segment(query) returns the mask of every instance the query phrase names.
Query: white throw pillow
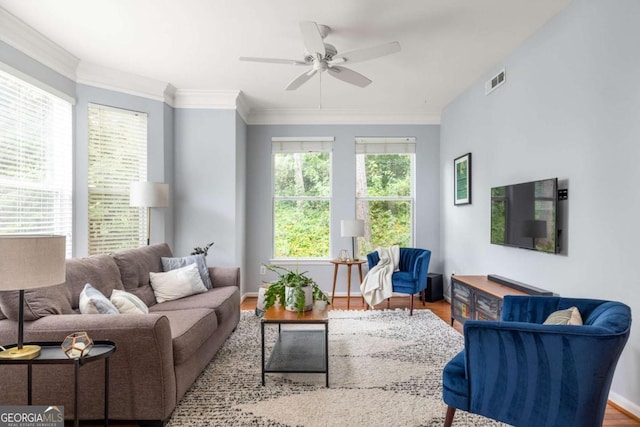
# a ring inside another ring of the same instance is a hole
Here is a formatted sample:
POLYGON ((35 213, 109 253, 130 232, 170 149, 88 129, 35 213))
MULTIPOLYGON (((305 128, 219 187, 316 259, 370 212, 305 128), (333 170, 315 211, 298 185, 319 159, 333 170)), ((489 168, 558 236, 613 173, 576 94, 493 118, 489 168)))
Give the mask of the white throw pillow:
POLYGON ((110 302, 108 298, 90 284, 87 283, 84 288, 79 297, 79 306, 81 314, 119 314, 118 309, 110 302))
POLYGON ((135 295, 121 290, 113 289, 110 300, 121 314, 148 314, 149 310, 145 303, 135 295))
POLYGON ((177 299, 199 293, 208 291, 203 283, 196 264, 191 264, 181 268, 162 273, 156 273, 150 272, 150 280, 157 302, 160 303, 177 299))

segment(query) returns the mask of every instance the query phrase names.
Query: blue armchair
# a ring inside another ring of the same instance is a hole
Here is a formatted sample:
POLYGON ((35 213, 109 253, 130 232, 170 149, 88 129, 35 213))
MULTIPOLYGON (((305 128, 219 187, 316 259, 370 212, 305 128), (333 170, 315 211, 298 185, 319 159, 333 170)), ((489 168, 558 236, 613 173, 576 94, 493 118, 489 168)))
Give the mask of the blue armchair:
MULTIPOLYGON (((393 273, 392 278, 393 292, 410 294, 410 315, 413 315, 414 299, 414 294, 421 292, 426 288, 429 263, 431 254, 430 250, 415 248, 399 248, 399 271, 393 273)), ((367 254, 368 267, 370 269, 377 265, 379 261, 378 251, 367 254)))
POLYGON ((602 426, 609 391, 616 364, 629 336, 631 321, 630 307, 622 303, 597 300, 539 296, 505 296, 501 321, 467 321, 464 325, 465 348, 445 366, 443 374, 443 398, 448 407, 445 426, 450 427, 456 408, 520 427, 569 426, 581 427, 602 426), (573 306, 577 307, 583 319, 584 326, 550 325, 542 324, 550 313, 573 306))

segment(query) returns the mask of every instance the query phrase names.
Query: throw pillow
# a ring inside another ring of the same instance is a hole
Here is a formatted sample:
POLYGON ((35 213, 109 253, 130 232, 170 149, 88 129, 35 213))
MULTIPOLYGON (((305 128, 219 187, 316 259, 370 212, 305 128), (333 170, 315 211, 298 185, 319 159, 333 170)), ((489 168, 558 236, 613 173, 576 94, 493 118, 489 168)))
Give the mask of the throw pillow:
POLYGON ((121 314, 148 314, 149 310, 145 303, 135 295, 125 291, 114 289, 111 295, 110 300, 121 314))
POLYGON ((543 324, 548 325, 583 325, 583 321, 578 309, 575 307, 568 308, 570 309, 559 310, 552 313, 546 319, 543 324))
POLYGON ((79 306, 81 314, 119 314, 118 309, 110 302, 108 298, 90 284, 87 283, 80 294, 79 301, 79 306))
POLYGON ((175 258, 161 257, 164 272, 167 272, 194 263, 198 266, 198 270, 202 281, 207 289, 212 289, 212 283, 210 278, 205 256, 202 254, 175 258))
POLYGON ((184 267, 172 270, 168 272, 160 273, 149 272, 150 280, 157 302, 160 303, 177 299, 199 293, 208 291, 203 283, 196 264, 191 264, 184 267))

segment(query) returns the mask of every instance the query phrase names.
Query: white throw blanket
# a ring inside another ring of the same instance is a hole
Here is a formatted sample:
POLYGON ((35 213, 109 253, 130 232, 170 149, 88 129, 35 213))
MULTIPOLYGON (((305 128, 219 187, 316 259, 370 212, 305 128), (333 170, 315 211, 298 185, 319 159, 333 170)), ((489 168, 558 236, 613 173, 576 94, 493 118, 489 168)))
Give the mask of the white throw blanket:
POLYGON ((361 292, 366 302, 372 307, 388 298, 392 297, 392 276, 393 272, 398 271, 399 259, 399 246, 395 245, 388 248, 377 247, 377 251, 379 256, 379 261, 377 265, 370 269, 360 285, 361 292))

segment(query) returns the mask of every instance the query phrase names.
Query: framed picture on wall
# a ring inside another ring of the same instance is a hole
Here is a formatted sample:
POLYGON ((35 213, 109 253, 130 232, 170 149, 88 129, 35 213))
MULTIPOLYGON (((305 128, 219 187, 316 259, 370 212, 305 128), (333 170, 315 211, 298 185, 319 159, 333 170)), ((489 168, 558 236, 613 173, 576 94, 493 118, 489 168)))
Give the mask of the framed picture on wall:
POLYGON ((459 157, 454 160, 454 205, 460 205, 471 204, 471 153, 467 153, 459 157))

